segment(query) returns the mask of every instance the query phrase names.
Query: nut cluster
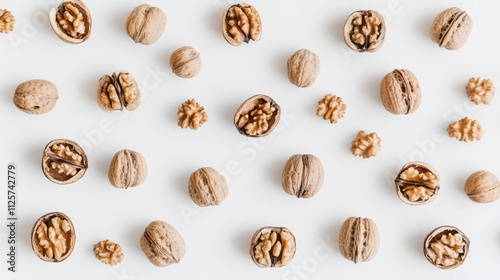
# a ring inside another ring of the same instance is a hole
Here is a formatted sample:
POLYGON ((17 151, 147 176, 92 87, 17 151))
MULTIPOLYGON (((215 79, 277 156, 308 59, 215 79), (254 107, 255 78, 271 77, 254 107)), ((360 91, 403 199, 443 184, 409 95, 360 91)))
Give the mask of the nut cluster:
POLYGON ((370 10, 359 10, 361 11, 356 11, 351 14, 346 21, 344 27, 344 40, 348 47, 357 52, 373 52, 379 49, 384 42, 386 30, 384 19, 378 12, 370 10))
POLYGON ((134 110, 139 106, 140 100, 140 96, 139 87, 132 75, 124 71, 117 71, 110 76, 105 74, 98 82, 97 91, 97 102, 101 109, 107 112, 112 112, 116 110, 122 111, 124 108, 130 111, 134 110))
POLYGON ((6 33, 10 32, 14 30, 15 19, 11 12, 7 10, 3 9, 0 9, 0 33, 6 33))
POLYGON ((484 79, 477 77, 473 77, 469 79, 468 83, 465 88, 469 100, 477 105, 481 103, 488 105, 494 97, 495 89, 493 85, 493 81, 489 79, 484 79))
POLYGON ((356 156, 365 158, 369 158, 377 155, 377 154, 381 149, 381 140, 379 136, 374 132, 367 134, 362 130, 358 132, 356 139, 352 141, 351 149, 351 153, 356 156))
POLYGON ((468 254, 470 241, 458 228, 450 226, 443 226, 437 228, 430 233, 429 233, 424 242, 424 254, 428 261, 437 267, 443 269, 453 269, 463 264, 468 254))
POLYGON ((404 165, 395 180, 396 190, 399 197, 402 201, 411 205, 419 205, 427 203, 434 199, 438 192, 439 188, 439 174, 429 165, 423 162, 411 162, 404 165))
POLYGON ((87 7, 82 1, 76 0, 64 0, 58 7, 50 10, 49 17, 51 26, 53 30, 60 39, 68 43, 77 44, 84 42, 90 37, 92 22, 91 15, 87 7))
POLYGON ((199 105, 193 98, 184 102, 178 109, 177 115, 178 117, 178 125, 182 128, 190 128, 195 130, 202 126, 208 119, 208 116, 204 109, 204 107, 199 105))
POLYGON ((32 231, 31 238, 32 247, 36 255, 42 260, 52 262, 60 262, 65 260, 72 252, 74 248, 76 235, 75 234, 75 230, 71 221, 65 214, 58 212, 49 213, 39 218, 35 224, 32 231))
POLYGON ((449 136, 457 139, 460 141, 468 142, 471 141, 480 140, 482 136, 483 132, 481 125, 475 120, 469 119, 468 117, 464 117, 464 118, 458 121, 449 124, 447 130, 449 136))
POLYGON ((252 259, 257 266, 265 268, 268 267, 282 267, 288 264, 294 257, 296 249, 296 243, 295 238, 291 231, 284 227, 263 227, 255 232, 251 240, 250 253, 252 259))
POLYGON ((314 53, 306 49, 300 49, 293 54, 287 61, 287 69, 288 77, 289 81, 295 85, 300 88, 308 87, 312 85, 316 79, 319 73, 320 69, 320 61, 318 56, 314 53))
POLYGON ((244 135, 251 137, 259 137, 268 135, 278 124, 280 117, 281 110, 274 100, 267 96, 261 94, 251 97, 243 102, 236 112, 234 118, 234 123, 239 132, 244 135))
POLYGON ((262 25, 259 14, 253 6, 243 3, 240 4, 232 5, 224 12, 222 19, 222 33, 227 42, 235 46, 239 46, 244 42, 248 44, 250 40, 257 41, 260 39, 262 32, 262 25))
POLYGON ((331 124, 337 123, 339 119, 343 118, 345 113, 346 107, 341 98, 335 95, 328 94, 323 97, 318 103, 316 115, 321 117, 325 120, 329 120, 331 124))
POLYGON ((93 251, 97 259, 106 264, 113 266, 119 263, 124 259, 124 255, 119 244, 117 244, 108 240, 104 240, 99 242, 93 246, 93 251))

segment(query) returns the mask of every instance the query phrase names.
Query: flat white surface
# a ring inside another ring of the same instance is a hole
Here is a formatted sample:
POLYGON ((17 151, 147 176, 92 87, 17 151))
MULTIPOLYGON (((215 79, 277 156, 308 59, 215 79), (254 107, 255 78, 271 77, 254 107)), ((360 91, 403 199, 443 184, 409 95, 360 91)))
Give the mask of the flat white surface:
MULTIPOLYGON (((233 2, 229 0, 194 1, 148 1, 152 5, 161 7, 168 16, 167 28, 158 42, 149 46, 135 44, 126 33, 124 26, 129 12, 143 1, 86 1, 93 18, 92 35, 88 41, 79 45, 66 44, 56 37, 46 20, 48 8, 58 4, 54 1, 2 1, 1 5, 16 16, 15 32, 0 36, 1 72, 0 76, 1 148, 2 173, 9 161, 18 165, 18 273, 7 273, 4 261, 0 266, 3 279, 258 279, 497 279, 500 260, 500 202, 482 205, 469 200, 463 190, 463 184, 470 173, 484 168, 500 176, 497 157, 500 153, 499 96, 488 106, 474 106, 466 97, 464 87, 471 76, 500 80, 498 36, 500 1, 410 1, 406 0, 320 1, 279 0, 271 1, 248 1, 260 12, 264 31, 260 41, 237 47, 231 46, 223 39, 220 30, 222 10, 233 2), (76 228, 77 241, 73 254, 60 264, 44 263, 31 251, 30 231, 37 218, 51 211, 62 211, 71 218, 76 228), (67 138, 80 143, 87 152, 90 167, 84 177, 74 184, 63 186, 53 184, 45 178, 40 168, 42 151, 47 142, 57 138, 67 138), (401 202, 396 195, 392 181, 402 165, 411 160, 425 160, 441 174, 441 189, 436 199, 427 205, 412 207, 401 202), (260 269, 252 261, 248 252, 250 238, 257 229, 267 225, 288 227, 297 237, 297 250, 294 259, 284 268, 260 269), (260 139, 250 139, 239 134, 232 123, 233 113, 246 98, 258 93, 269 94, 283 109, 282 120, 272 135, 260 139), (422 252, 423 241, 428 232, 441 225, 455 225, 471 239, 469 256, 462 266, 452 271, 442 271, 429 264, 422 252), (344 259, 338 251, 338 231, 343 221, 352 215, 372 218, 379 227, 381 243, 377 256, 371 262, 355 264, 344 259), (174 226, 186 240, 187 252, 181 263, 164 268, 154 267, 140 250, 139 239, 145 227, 156 218, 174 226), (292 154, 313 153, 322 160, 326 173, 323 187, 315 197, 307 200, 289 196, 282 190, 280 178, 284 163, 292 154), (420 109, 408 116, 392 115, 384 109, 379 98, 379 84, 382 76, 396 68, 410 69, 418 77, 423 95, 420 109), (104 113, 95 102, 95 88, 100 76, 124 69, 129 71, 142 87, 143 101, 135 112, 104 113), (348 49, 343 42, 342 29, 344 21, 352 11, 370 8, 381 12, 387 23, 386 41, 378 52, 359 54, 348 49), (467 11, 474 21, 473 30, 466 44, 460 50, 450 51, 438 47, 429 37, 430 23, 440 11, 455 5, 467 11), (198 208, 188 196, 187 183, 190 173, 203 166, 211 166, 225 174, 229 182, 229 197, 218 207, 198 208), (115 189, 108 183, 107 170, 114 153, 124 148, 140 151, 148 161, 149 173, 144 185, 128 190, 115 189), (17 109, 11 101, 17 84, 36 78, 46 79, 56 83, 60 98, 52 111, 43 115, 28 115, 17 109), (307 48, 320 56, 321 70, 314 86, 299 90, 287 80, 286 59, 299 48, 307 48), (168 59, 173 50, 189 44, 200 52, 203 65, 200 74, 192 79, 181 79, 171 73, 168 59), (180 129, 176 122, 177 107, 192 97, 205 107, 210 120, 196 131, 180 129), (484 135, 479 142, 463 143, 446 136, 446 125, 466 115, 478 120, 483 125, 484 135), (363 159, 350 155, 350 144, 359 130, 374 131, 382 138, 382 150, 375 158, 363 159), (341 96, 347 106, 346 116, 333 126, 315 115, 317 102, 328 92, 341 96), (104 238, 121 244, 125 257, 124 262, 114 267, 105 266, 94 258, 91 246, 104 238)), ((5 226, 0 227, 0 254, 5 257, 7 232, 5 226)), ((6 214, 6 190, 2 186, 0 212, 6 214)), ((1 185, 6 187, 6 178, 3 174, 1 185)))

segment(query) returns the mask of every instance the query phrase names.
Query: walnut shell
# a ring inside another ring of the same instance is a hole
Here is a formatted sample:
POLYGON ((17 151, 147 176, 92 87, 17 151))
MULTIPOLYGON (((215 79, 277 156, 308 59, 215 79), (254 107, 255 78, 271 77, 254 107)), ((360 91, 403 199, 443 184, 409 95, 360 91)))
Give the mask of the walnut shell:
POLYGON ((497 177, 493 174, 487 171, 481 170, 473 173, 468 177, 465 183, 464 188, 465 192, 470 199, 475 202, 482 203, 489 203, 497 200, 500 196, 500 183, 497 177))
POLYGON ((416 162, 409 162, 402 167, 395 180, 396 192, 401 201, 410 205, 422 205, 430 202, 437 196, 439 189, 439 175, 437 171, 427 163, 415 161, 416 162))
POLYGON ((286 193, 297 196, 299 198, 310 198, 316 194, 321 189, 324 178, 324 170, 321 161, 316 156, 309 154, 302 155, 298 154, 290 157, 285 164, 282 175, 282 186, 286 193))
POLYGON ((229 190, 225 178, 218 172, 214 169, 210 167, 204 167, 197 170, 191 174, 188 184, 189 194, 192 200, 199 206, 206 207, 204 206, 218 205, 227 197, 229 190))
POLYGON ((314 53, 306 49, 300 49, 293 54, 287 61, 287 70, 289 81, 298 87, 308 87, 312 85, 316 79, 319 73, 320 68, 320 64, 319 57, 314 53))
POLYGON ((251 97, 242 103, 235 113, 234 118, 234 124, 240 134, 250 137, 262 137, 270 134, 277 125, 280 119, 281 109, 275 101, 268 96, 260 94, 251 97))
POLYGON ((263 268, 272 267, 282 267, 288 264, 294 257, 296 250, 296 242, 295 237, 289 229, 285 227, 273 227, 267 226, 256 231, 252 238, 249 252, 254 263, 258 266, 263 268))
POLYGON ((126 27, 128 35, 133 39, 135 43, 140 43, 146 45, 150 45, 156 42, 160 38, 164 31, 166 26, 167 19, 164 11, 159 8, 151 6, 147 4, 143 4, 138 6, 132 11, 127 19, 126 23, 126 27))
POLYGON ((251 5, 244 3, 241 3, 232 5, 227 8, 222 17, 222 33, 227 42, 234 46, 239 46, 244 42, 248 44, 250 40, 255 41, 259 41, 262 33, 262 23, 258 11, 251 5))
POLYGON ((472 20, 465 11, 463 11, 456 7, 452 7, 441 12, 434 20, 431 26, 430 33, 431 39, 441 47, 443 47, 449 50, 454 50, 458 49, 464 45, 468 38, 472 29, 473 24, 472 20))
POLYGON ((90 12, 84 3, 79 0, 63 0, 59 6, 50 10, 49 15, 49 20, 51 27, 58 37, 66 43, 75 44, 79 44, 85 41, 90 37, 91 33, 92 21, 90 12))
POLYGON ((58 99, 58 92, 56 86, 52 82, 45 80, 36 79, 32 80, 26 81, 17 86, 13 97, 13 101, 16 107, 22 111, 29 114, 41 114, 46 113, 53 109, 58 99))
POLYGON ((156 220, 150 223, 146 228, 140 239, 140 247, 152 264, 159 267, 165 267, 174 263, 179 263, 185 254, 185 241, 173 226, 165 222, 156 220))
POLYGON ((42 216, 37 220, 32 229, 31 236, 31 242, 32 248, 35 253, 41 260, 49 262, 62 262, 70 256, 75 246, 76 236, 74 227, 68 216, 60 212, 53 212, 42 216))
POLYGON ((191 46, 185 46, 180 48, 173 52, 170 58, 170 62, 169 63, 173 73, 182 78, 191 78, 196 76, 199 72, 201 68, 201 61, 199 53, 191 46))
POLYGON ((456 227, 450 226, 442 226, 435 229, 428 234, 424 241, 423 251, 426 258, 429 262, 438 268, 447 270, 456 268, 463 264, 468 254, 470 242, 466 235, 456 227))
POLYGON ((394 114, 408 114, 416 111, 421 103, 421 90, 417 78, 411 71, 404 69, 396 69, 385 75, 381 81, 380 88, 380 97, 386 110, 394 114))
POLYGON ((376 224, 370 218, 350 217, 341 226, 339 237, 339 251, 345 258, 354 262, 354 263, 361 262, 365 262, 371 260, 377 254, 380 243, 378 231, 376 224))
POLYGON ((347 46, 351 49, 358 52, 373 52, 379 49, 383 44, 386 32, 386 27, 384 19, 378 12, 371 10, 360 10, 352 13, 347 19, 344 25, 344 40, 347 46))
POLYGON ((117 188, 126 189, 130 187, 135 187, 143 183, 147 176, 147 166, 146 161, 143 156, 139 153, 135 151, 125 149, 116 153, 112 159, 110 164, 109 169, 108 175, 109 181, 113 186, 117 188))
POLYGON ((42 169, 45 176, 52 182, 59 184, 68 184, 76 182, 84 176, 88 167, 88 162, 87 157, 83 149, 76 142, 65 139, 57 139, 49 142, 44 149, 42 159, 42 169))
POLYGON ((96 101, 101 109, 106 112, 113 112, 117 110, 121 111, 124 109, 131 111, 136 110, 140 103, 141 97, 139 86, 131 74, 126 71, 118 71, 110 75, 105 75, 100 78, 97 85, 96 94, 96 101))

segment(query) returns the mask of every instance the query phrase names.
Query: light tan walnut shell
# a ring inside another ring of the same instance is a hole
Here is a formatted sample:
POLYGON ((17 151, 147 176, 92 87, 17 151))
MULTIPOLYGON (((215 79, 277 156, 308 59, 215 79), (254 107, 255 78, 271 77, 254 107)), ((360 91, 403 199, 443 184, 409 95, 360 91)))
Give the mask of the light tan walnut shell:
POLYGON ((115 243, 108 240, 104 240, 97 243, 93 246, 93 251, 96 258, 105 264, 113 266, 119 263, 123 260, 124 256, 120 245, 115 243))
POLYGON ((117 110, 122 111, 124 108, 130 111, 134 110, 139 106, 141 97, 138 84, 137 83, 131 74, 125 71, 118 71, 110 75, 104 75, 98 82, 96 93, 96 99, 99 106, 104 112, 112 112, 117 110))
POLYGON ((51 111, 54 107, 59 97, 58 92, 56 86, 52 82, 45 80, 36 79, 24 82, 17 86, 13 97, 13 101, 16 107, 22 111, 29 114, 42 114, 51 111))
POLYGON ((79 144, 73 141, 65 139, 57 139, 49 142, 44 149, 42 159, 42 170, 47 179, 54 183, 63 185, 73 183, 82 178, 88 169, 88 162, 86 154, 79 144))
POLYGON ((288 264, 294 257, 296 249, 296 241, 294 236, 288 228, 282 227, 263 227, 255 232, 251 240, 250 253, 252 259, 256 265, 263 268, 272 267, 282 267, 288 264))
POLYGON ((177 115, 178 117, 178 125, 182 128, 189 128, 195 130, 202 126, 208 119, 208 116, 204 109, 204 107, 199 105, 193 98, 184 102, 178 109, 177 115))
POLYGON ((74 227, 68 216, 60 212, 53 212, 42 216, 38 219, 33 227, 31 234, 31 239, 32 249, 38 257, 44 261, 51 262, 62 262, 70 256, 75 246, 76 236, 74 227))
POLYGON ((331 124, 338 123, 339 119, 343 118, 345 114, 346 106, 343 102, 341 98, 335 95, 328 94, 323 97, 318 103, 316 115, 321 117, 325 120, 329 120, 331 124))
POLYGON ((166 27, 167 19, 166 15, 162 9, 145 4, 143 4, 136 7, 130 14, 126 22, 126 29, 129 36, 133 39, 135 43, 139 43, 145 45, 150 45, 156 42, 162 35, 166 27))
POLYGON ((500 196, 500 183, 498 179, 495 175, 490 172, 483 170, 477 171, 471 174, 467 179, 464 186, 464 190, 467 195, 472 201, 480 203, 488 203, 496 201, 500 196))
POLYGON ((464 142, 479 140, 481 139, 483 132, 481 125, 475 120, 469 119, 468 117, 464 117, 464 118, 456 122, 450 123, 447 129, 448 135, 457 139, 464 142))
POLYGON ((356 217, 350 217, 342 224, 339 235, 339 251, 346 259, 354 262, 355 263, 369 261, 374 258, 378 251, 380 244, 378 229, 374 221, 368 218, 356 217))
POLYGON ((360 10, 352 13, 345 22, 343 31, 345 44, 351 49, 358 52, 373 52, 379 49, 383 44, 386 32, 386 28, 384 18, 378 12, 371 10, 360 10))
POLYGON ((113 186, 117 188, 126 189, 130 187, 135 187, 143 183, 147 176, 147 166, 146 161, 143 156, 139 153, 135 151, 125 149, 116 153, 112 159, 109 167, 108 176, 109 181, 113 186))
POLYGON ((14 30, 15 19, 11 12, 5 9, 0 9, 0 33, 6 33, 10 32, 14 30))
POLYGON ((92 20, 90 12, 84 3, 79 0, 63 0, 59 6, 50 10, 49 15, 49 21, 53 30, 60 39, 67 43, 74 44, 78 44, 87 40, 91 34, 92 20))
POLYGON ((394 114, 408 114, 417 110, 421 102, 421 90, 417 78, 411 71, 404 69, 396 69, 385 75, 381 81, 380 88, 380 96, 383 104, 386 110, 394 114))
POLYGON ((427 235, 424 241, 424 254, 429 262, 438 268, 447 270, 456 268, 461 265, 462 265, 468 255, 470 242, 466 235, 457 228, 452 226, 442 226, 435 229, 427 235))
POLYGON ((199 72, 201 68, 201 61, 199 53, 191 46, 185 46, 180 48, 173 52, 170 58, 170 62, 169 63, 173 73, 182 78, 191 78, 196 76, 199 72))
POLYGON ((281 109, 275 101, 268 96, 260 94, 251 97, 242 103, 235 113, 234 120, 234 124, 240 134, 250 137, 262 137, 268 135, 277 125, 280 119, 281 109))
POLYGON ((488 79, 484 79, 477 77, 473 77, 469 79, 468 83, 465 88, 466 89, 466 93, 470 101, 477 105, 481 103, 488 105, 494 97, 495 89, 492 80, 488 79))
POLYGON ((239 46, 244 42, 248 44, 250 40, 255 41, 259 41, 262 33, 262 24, 258 11, 252 6, 245 3, 241 3, 229 6, 224 13, 222 19, 222 33, 227 42, 235 46, 239 46))
POLYGON ((365 158, 369 158, 377 155, 377 154, 381 149, 381 140, 379 136, 374 132, 367 134, 362 130, 358 132, 356 139, 352 141, 351 149, 351 153, 356 156, 365 158))
POLYGON ((140 239, 140 247, 152 264, 159 267, 165 267, 175 263, 179 263, 185 254, 185 241, 176 229, 168 223, 159 220, 149 223, 140 239))
POLYGON ((443 47, 449 50, 454 50, 458 49, 464 45, 468 38, 472 29, 473 23, 471 17, 465 12, 456 7, 452 7, 441 12, 434 20, 431 26, 430 33, 431 39, 441 47, 443 47))
POLYGON ((188 186, 189 194, 192 200, 199 206, 206 207, 204 206, 219 205, 227 196, 229 191, 228 186, 224 177, 216 170, 210 167, 204 167, 199 169, 192 173, 189 179, 188 186))
POLYGON ((296 196, 299 198, 310 198, 316 194, 321 189, 324 178, 324 171, 322 163, 316 156, 309 154, 298 154, 290 157, 285 164, 282 174, 282 186, 286 193, 296 196))
POLYGON ((398 174, 395 180, 396 190, 398 197, 404 202, 410 205, 420 205, 428 203, 434 199, 437 195, 439 190, 439 173, 427 163, 415 161, 416 162, 410 162, 404 165, 398 174))
POLYGON ((302 88, 311 86, 314 82, 319 74, 320 68, 320 64, 319 57, 314 53, 306 49, 300 49, 293 54, 287 61, 287 70, 289 81, 298 87, 302 88))

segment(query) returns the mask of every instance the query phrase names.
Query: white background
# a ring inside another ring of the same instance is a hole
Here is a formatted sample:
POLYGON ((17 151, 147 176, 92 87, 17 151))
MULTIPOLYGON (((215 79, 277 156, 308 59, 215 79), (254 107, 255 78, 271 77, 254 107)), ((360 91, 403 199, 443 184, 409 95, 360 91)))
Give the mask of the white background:
MULTIPOLYGON (((8 161, 18 166, 18 273, 7 273, 6 263, 0 264, 2 279, 239 279, 494 279, 500 271, 500 202, 482 205, 470 201, 462 189, 467 176, 476 170, 485 169, 500 175, 497 158, 500 154, 499 97, 494 98, 492 104, 476 106, 467 100, 464 88, 470 77, 477 76, 499 80, 498 1, 410 1, 406 0, 312 1, 297 0, 249 1, 259 11, 263 25, 262 40, 237 47, 229 45, 220 34, 221 14, 232 0, 194 1, 148 1, 166 12, 168 20, 166 30, 158 42, 149 46, 135 44, 127 35, 124 27, 127 16, 141 1, 85 1, 92 14, 92 36, 81 45, 67 45, 53 33, 46 19, 49 8, 57 5, 57 1, 38 0, 34 1, 1 1, 0 7, 10 10, 16 18, 15 31, 0 37, 1 72, 0 76, 1 166, 5 171, 8 161), (76 248, 68 259, 57 264, 43 262, 31 251, 30 230, 39 217, 51 211, 63 211, 73 220, 77 236, 76 248), (82 179, 71 185, 56 185, 45 178, 40 167, 43 147, 57 137, 79 142, 87 152, 90 167, 82 179), (398 200, 392 180, 401 167, 410 160, 425 160, 441 174, 441 189, 435 201, 423 206, 409 206, 398 200), (284 268, 262 269, 253 263, 248 253, 250 238, 257 229, 267 225, 288 227, 296 236, 297 250, 294 259, 284 268), (274 133, 262 139, 250 139, 239 134, 232 123, 233 113, 246 98, 258 93, 268 94, 283 108, 282 120, 274 133), (422 254, 423 241, 428 232, 441 225, 455 225, 471 239, 469 256, 462 266, 452 271, 442 271, 431 265, 422 254), (140 250, 139 238, 148 224, 158 218, 174 226, 186 240, 186 255, 179 264, 163 268, 154 267, 140 250), (379 227, 381 243, 377 256, 371 262, 355 264, 343 258, 338 251, 338 231, 343 221, 351 216, 370 217, 379 227), (392 115, 384 109, 379 97, 379 84, 382 76, 396 68, 405 68, 415 73, 422 87, 422 104, 415 113, 405 116, 392 115), (310 153, 320 157, 326 172, 323 187, 315 197, 307 200, 287 195, 282 189, 280 179, 284 163, 292 154, 310 153), (104 113, 96 104, 95 91, 98 78, 118 70, 128 70, 142 87, 143 101, 134 112, 104 113), (356 53, 345 46, 342 35, 343 23, 350 13, 360 9, 376 9, 385 17, 387 28, 385 44, 375 53, 356 53), (440 48, 429 37, 430 23, 439 12, 454 5, 467 11, 475 22, 467 44, 455 52, 440 48), (218 207, 198 208, 188 196, 187 183, 190 173, 203 166, 212 166, 227 176, 230 189, 228 198, 218 207), (11 101, 17 84, 36 78, 46 79, 56 83, 60 98, 51 113, 29 116, 17 109, 11 101), (148 162, 149 173, 144 185, 126 190, 114 189, 107 180, 107 169, 114 153, 124 148, 140 151, 148 162), (321 71, 313 87, 298 89, 287 80, 286 59, 300 47, 316 52, 321 61, 321 71), (200 52, 203 65, 200 74, 192 79, 181 79, 171 73, 168 59, 173 50, 189 44, 200 52), (192 97, 205 107, 210 120, 195 132, 177 127, 177 107, 192 97), (466 115, 478 120, 485 132, 480 142, 464 143, 446 136, 446 125, 466 115), (375 158, 363 159, 350 155, 350 144, 359 130, 378 133, 382 140, 382 150, 375 158), (341 96, 347 106, 346 116, 334 126, 315 115, 317 103, 327 92, 341 96), (106 266, 94 258, 91 246, 104 238, 121 244, 125 260, 115 267, 106 266)), ((6 256, 8 230, 3 225, 0 231, 1 255, 6 256)), ((4 186, 0 206, 1 212, 6 213, 6 190, 4 186)))

